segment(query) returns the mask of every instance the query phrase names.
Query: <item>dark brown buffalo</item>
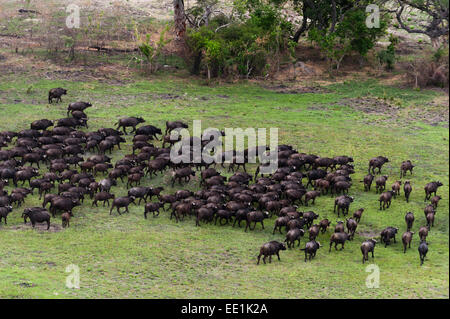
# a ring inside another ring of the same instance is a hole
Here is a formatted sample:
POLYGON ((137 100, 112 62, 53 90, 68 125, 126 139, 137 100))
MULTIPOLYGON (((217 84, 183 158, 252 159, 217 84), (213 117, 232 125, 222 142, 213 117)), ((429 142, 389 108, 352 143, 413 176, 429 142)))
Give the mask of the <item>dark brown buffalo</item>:
POLYGON ((437 190, 440 186, 444 186, 443 185, 440 181, 435 181, 437 182, 431 182, 427 184, 424 188, 426 194, 425 198, 424 202, 425 201, 429 200, 433 192, 435 197, 436 195, 437 190))
POLYGON ((307 262, 308 256, 309 254, 309 260, 311 261, 316 255, 317 250, 321 247, 321 246, 320 242, 316 242, 315 240, 313 241, 307 242, 304 249, 300 249, 303 251, 305 251, 305 262, 307 262))
POLYGON ((122 127, 124 133, 127 134, 126 129, 126 127, 131 127, 134 129, 130 132, 132 133, 136 131, 136 126, 141 123, 144 123, 145 121, 143 118, 139 117, 129 117, 127 118, 121 119, 115 124, 119 125, 117 126, 117 130, 118 130, 122 127))
POLYGON ((400 178, 406 176, 407 171, 410 171, 411 175, 412 175, 413 168, 415 167, 410 160, 405 160, 407 161, 403 161, 400 168, 400 178))
POLYGON ((120 216, 121 214, 119 209, 125 207, 125 212, 129 213, 128 206, 132 203, 133 203, 135 198, 132 195, 131 197, 127 196, 122 196, 124 197, 118 197, 114 199, 112 205, 111 204, 110 215, 111 215, 114 208, 116 208, 120 216))
POLYGON ((271 263, 271 256, 273 255, 277 255, 279 262, 280 260, 279 251, 282 250, 286 250, 286 245, 277 241, 271 241, 269 242, 264 244, 260 249, 260 253, 257 258, 257 264, 259 265, 260 260, 261 256, 265 256, 263 258, 264 265, 266 262, 266 258, 269 257, 269 263, 271 263))
POLYGON ((48 96, 48 101, 50 105, 53 101, 53 99, 56 99, 56 103, 58 103, 58 101, 62 102, 61 96, 67 94, 67 90, 62 88, 54 88, 50 90, 48 96))
POLYGON ((341 250, 344 249, 345 242, 348 240, 350 240, 350 235, 344 232, 334 232, 330 238, 330 243, 329 252, 331 252, 332 245, 334 244, 335 248, 336 251, 337 249, 337 245, 340 244, 341 244, 341 250))
POLYGON ((404 187, 404 191, 405 197, 407 202, 409 202, 409 198, 412 191, 412 187, 410 181, 405 181, 404 185, 403 189, 404 187))
POLYGON ((362 260, 363 264, 367 261, 369 260, 368 253, 371 252, 372 254, 372 258, 374 258, 374 249, 377 242, 375 239, 371 239, 364 241, 361 245, 361 251, 363 255, 363 259, 362 260))
POLYGON ((408 230, 402 236, 402 241, 404 249, 404 253, 406 253, 407 247, 411 248, 411 243, 414 232, 412 232, 408 230))

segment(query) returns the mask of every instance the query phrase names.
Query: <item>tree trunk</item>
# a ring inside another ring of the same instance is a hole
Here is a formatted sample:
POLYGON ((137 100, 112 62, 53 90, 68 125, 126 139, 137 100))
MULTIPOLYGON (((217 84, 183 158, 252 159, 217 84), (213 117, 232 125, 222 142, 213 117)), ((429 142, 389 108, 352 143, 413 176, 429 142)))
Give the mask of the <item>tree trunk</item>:
POLYGON ((332 22, 331 27, 329 32, 332 33, 333 33, 336 25, 337 19, 336 4, 335 0, 331 0, 332 4, 332 12, 331 10, 332 22))
POLYGON ((302 24, 299 30, 298 29, 293 38, 293 39, 297 44, 299 41, 300 36, 306 31, 307 27, 307 20, 308 18, 306 14, 306 10, 304 6, 303 9, 303 17, 302 24))
POLYGON ((430 37, 431 42, 432 46, 434 49, 438 49, 441 45, 441 38, 439 37, 430 37))
POLYGON ((174 10, 174 23, 176 39, 177 40, 183 41, 185 36, 186 30, 186 19, 184 5, 184 0, 173 0, 174 10))

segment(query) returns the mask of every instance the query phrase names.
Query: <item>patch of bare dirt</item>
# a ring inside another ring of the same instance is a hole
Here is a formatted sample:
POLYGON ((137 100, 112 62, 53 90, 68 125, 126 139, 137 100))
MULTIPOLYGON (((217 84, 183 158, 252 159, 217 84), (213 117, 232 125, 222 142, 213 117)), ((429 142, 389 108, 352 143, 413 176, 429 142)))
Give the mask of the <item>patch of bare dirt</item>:
POLYGON ((289 94, 293 94, 312 93, 324 93, 328 92, 326 89, 318 87, 299 87, 301 88, 290 89, 278 91, 278 93, 289 94))
POLYGON ((430 125, 435 126, 439 125, 440 123, 444 123, 444 127, 449 127, 449 98, 448 94, 443 94, 432 101, 426 104, 421 108, 414 109, 412 116, 417 119, 422 121, 430 125))
MULTIPOLYGON (((58 224, 52 223, 51 222, 50 227, 47 231, 47 223, 36 223, 34 228, 36 231, 43 232, 59 232, 63 230, 62 226, 58 224)), ((26 230, 33 229, 30 221, 25 224, 22 224, 11 226, 10 229, 15 230, 26 230)))
POLYGON ((110 70, 109 71, 110 67, 103 65, 95 68, 90 68, 74 69, 59 69, 46 72, 42 74, 42 78, 43 77, 50 80, 59 80, 80 81, 85 82, 94 81, 98 81, 101 83, 105 83, 115 85, 123 85, 132 81, 124 79, 121 75, 116 72, 110 70))
POLYGON ((403 38, 396 46, 396 51, 395 53, 399 55, 412 55, 417 53, 418 52, 423 52, 427 47, 426 43, 422 42, 420 43, 416 41, 410 41, 406 38, 404 37, 400 37, 403 38))
POLYGON ((321 110, 325 109, 324 106, 320 105, 310 105, 312 106, 308 106, 307 109, 308 110, 321 110))
POLYGON ((356 232, 358 235, 368 239, 370 239, 374 238, 379 237, 379 232, 376 232, 372 230, 370 231, 358 231, 356 232))
POLYGON ((313 93, 325 93, 329 92, 329 91, 322 87, 317 86, 317 87, 310 86, 300 87, 292 87, 282 84, 278 85, 272 86, 262 86, 266 89, 273 91, 277 93, 288 94, 292 94, 313 93))
POLYGON ((163 94, 152 94, 152 97, 156 99, 169 100, 179 99, 182 97, 179 95, 169 93, 165 93, 163 94))
MULTIPOLYGON (((96 81, 103 83, 114 85, 123 85, 132 82, 132 71, 118 64, 98 63, 87 65, 83 65, 82 59, 74 61, 71 65, 58 64, 50 59, 45 59, 35 58, 33 54, 20 54, 9 51, 3 51, 0 66, 0 74, 5 75, 13 75, 15 76, 26 73, 28 77, 33 77, 42 78, 50 80, 58 80, 79 81, 83 82, 96 81)), ((0 36, 0 42, 6 40, 0 36)))
MULTIPOLYGON (((338 105, 346 105, 356 110, 361 111, 367 114, 378 115, 384 115, 388 117, 375 121, 378 122, 385 122, 389 123, 395 121, 401 118, 403 123, 413 130, 420 130, 421 128, 413 125, 414 122, 419 121, 434 126, 442 125, 448 128, 449 126, 449 118, 448 95, 445 94, 432 101, 423 105, 406 108, 400 108, 385 101, 386 100, 368 97, 360 98, 349 98, 339 101, 338 105)), ((320 106, 312 106, 307 109, 320 109, 320 106)), ((375 124, 371 121, 366 123, 369 124, 375 124)))
POLYGON ((65 70, 57 70, 53 71, 50 71, 43 74, 44 78, 51 80, 71 80, 76 79, 79 81, 90 81, 94 80, 94 78, 90 72, 83 71, 65 70))
POLYGON ((361 98, 346 98, 341 100, 338 104, 348 106, 356 110, 361 111, 368 114, 378 114, 395 116, 399 110, 398 107, 391 105, 382 99, 378 99, 369 97, 365 97, 361 98))
MULTIPOLYGON (((104 11, 108 10, 113 11, 119 11, 126 14, 131 15, 134 17, 145 17, 149 16, 159 20, 171 20, 173 17, 173 2, 170 0, 129 0, 125 1, 121 0, 58 0, 59 2, 67 4, 72 3, 78 4, 83 8, 95 8, 104 11)), ((228 12, 230 9, 230 1, 221 1, 218 5, 218 9, 228 12)), ((188 0, 184 2, 186 10, 196 4, 197 0, 188 0)))

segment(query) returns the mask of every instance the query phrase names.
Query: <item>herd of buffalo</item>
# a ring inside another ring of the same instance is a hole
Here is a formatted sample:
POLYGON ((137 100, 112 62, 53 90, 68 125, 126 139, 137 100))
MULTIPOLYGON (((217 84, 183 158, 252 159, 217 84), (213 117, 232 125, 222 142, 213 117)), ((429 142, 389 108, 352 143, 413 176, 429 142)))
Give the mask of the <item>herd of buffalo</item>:
MULTIPOLYGON (((26 207, 22 214, 25 224, 29 218, 33 227, 38 223, 46 223, 50 228, 50 219, 60 213, 63 227, 69 227, 74 208, 81 205, 88 196, 92 201, 91 206, 110 205, 110 214, 127 212, 130 204, 139 205, 144 202, 144 217, 151 213, 155 217, 168 209, 172 218, 178 223, 191 215, 199 227, 202 222, 241 227, 241 222, 245 222, 245 231, 254 230, 258 222, 264 230, 264 219, 276 217, 273 232, 286 230, 285 243, 270 241, 261 247, 257 263, 263 255, 264 263, 274 255, 280 259, 279 252, 300 245, 300 239, 308 232, 308 241, 302 250, 305 254, 305 262, 312 259, 321 245, 316 239, 320 233, 325 233, 331 224, 329 219, 318 220, 319 215, 312 211, 299 211, 299 206, 310 207, 321 196, 328 194, 335 196, 334 211, 339 216, 347 216, 354 198, 348 194, 352 184, 351 174, 355 173, 352 156, 339 156, 332 158, 300 153, 288 145, 280 145, 274 150, 259 146, 255 152, 278 152, 278 168, 274 173, 262 175, 258 166, 254 177, 246 172, 249 150, 234 151, 228 170, 234 173, 229 179, 216 170, 216 165, 203 162, 173 164, 170 157, 171 146, 176 142, 170 139, 170 131, 179 128, 189 128, 183 121, 166 122, 166 132, 152 125, 137 126, 146 121, 142 118, 130 117, 119 120, 116 128, 101 128, 95 131, 88 131, 88 119, 85 110, 93 105, 86 102, 75 102, 69 104, 66 118, 55 120, 42 119, 31 123, 30 128, 18 132, 6 131, 0 132, 0 220, 7 224, 7 215, 13 211, 13 205, 20 208, 27 196, 37 190, 43 207, 26 207), (189 182, 192 176, 199 174, 199 190, 195 192, 181 189, 172 194, 163 194, 164 187, 140 186, 143 176, 151 177, 170 169, 172 186, 189 182), (126 141, 123 136, 133 132, 131 153, 113 163, 108 155, 126 141), (127 184, 128 196, 116 197, 111 191, 119 179, 127 184), (244 155, 244 164, 236 160, 238 154, 244 155), (163 141, 159 148, 149 141, 163 141), (4 187, 9 185, 15 187, 9 193, 4 187), (42 164, 47 168, 41 172, 42 164)), ((387 176, 381 174, 382 166, 389 161, 387 157, 379 156, 369 160, 368 174, 363 178, 364 190, 369 192, 374 182, 376 191, 380 193, 379 210, 389 209, 392 200, 401 196, 401 188, 408 203, 412 188, 410 181, 401 180, 408 172, 412 175, 414 166, 409 160, 402 162, 400 169, 400 180, 394 181, 390 190, 386 190, 387 176)), ((431 201, 424 209, 426 224, 419 229, 420 244, 418 248, 422 266, 428 250, 427 235, 433 225, 440 196, 435 195, 442 182, 434 181, 425 185, 425 201, 431 201)), ((331 236, 329 250, 341 244, 342 250, 347 240, 353 240, 365 208, 358 208, 351 217, 337 223, 331 236)), ((414 232, 411 231, 416 216, 411 211, 405 214, 406 230, 402 237, 404 252, 410 247, 414 232)), ((368 239, 361 244, 362 262, 367 262, 369 253, 374 257, 376 239, 368 239)), ((396 243, 397 228, 389 226, 380 233, 381 241, 386 247, 392 240, 396 243)), ((61 101, 61 96, 67 93, 66 89, 59 88, 49 91, 49 103, 61 101)))

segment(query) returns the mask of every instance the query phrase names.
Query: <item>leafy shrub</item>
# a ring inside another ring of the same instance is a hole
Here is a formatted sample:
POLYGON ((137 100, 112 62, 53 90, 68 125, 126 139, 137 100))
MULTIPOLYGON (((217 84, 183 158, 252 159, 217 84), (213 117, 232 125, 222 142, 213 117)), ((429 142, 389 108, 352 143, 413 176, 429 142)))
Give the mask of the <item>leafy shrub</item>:
POLYGON ((377 39, 385 33, 387 26, 387 18, 380 18, 380 28, 368 28, 366 25, 366 13, 361 8, 347 12, 342 21, 338 23, 334 30, 321 29, 315 28, 309 30, 308 37, 311 42, 315 42, 328 59, 330 64, 330 68, 335 68, 339 70, 340 65, 344 57, 352 52, 356 52, 365 57, 370 49, 374 47, 377 39))
POLYGON ((249 14, 249 18, 236 18, 231 20, 221 15, 210 19, 208 25, 204 25, 196 29, 188 29, 186 42, 190 50, 192 71, 195 75, 205 68, 208 78, 221 76, 236 75, 248 77, 250 76, 265 75, 272 60, 287 52, 292 28, 291 24, 285 21, 276 7, 270 4, 263 3, 258 0, 251 0, 251 6, 246 7, 249 14))
POLYGON ((368 28, 366 25, 366 13, 362 10, 355 10, 347 13, 342 22, 337 26, 336 32, 339 37, 346 37, 350 38, 351 50, 357 52, 362 56, 366 56, 368 51, 373 48, 378 38, 385 34, 388 25, 388 21, 386 17, 380 17, 380 24, 379 28, 368 28))
POLYGON ((443 49, 445 48, 441 46, 435 51, 433 55, 433 59, 435 62, 439 62, 440 61, 444 58, 447 58, 448 60, 448 47, 447 49, 443 49))
POLYGON ((393 70, 394 68, 395 63, 396 59, 395 54, 395 47, 398 42, 398 38, 392 35, 390 35, 390 39, 389 37, 390 42, 389 46, 385 49, 378 52, 377 54, 377 58, 381 66, 385 65, 387 70, 393 70))
POLYGON ((152 43, 150 39, 150 34, 146 34, 145 39, 138 33, 137 28, 135 29, 136 39, 138 39, 138 46, 139 52, 143 55, 144 59, 140 59, 141 65, 145 63, 148 67, 148 71, 151 73, 158 71, 159 66, 157 62, 161 56, 163 52, 164 47, 171 41, 167 40, 165 35, 168 30, 168 25, 160 34, 159 39, 156 43, 152 43))

